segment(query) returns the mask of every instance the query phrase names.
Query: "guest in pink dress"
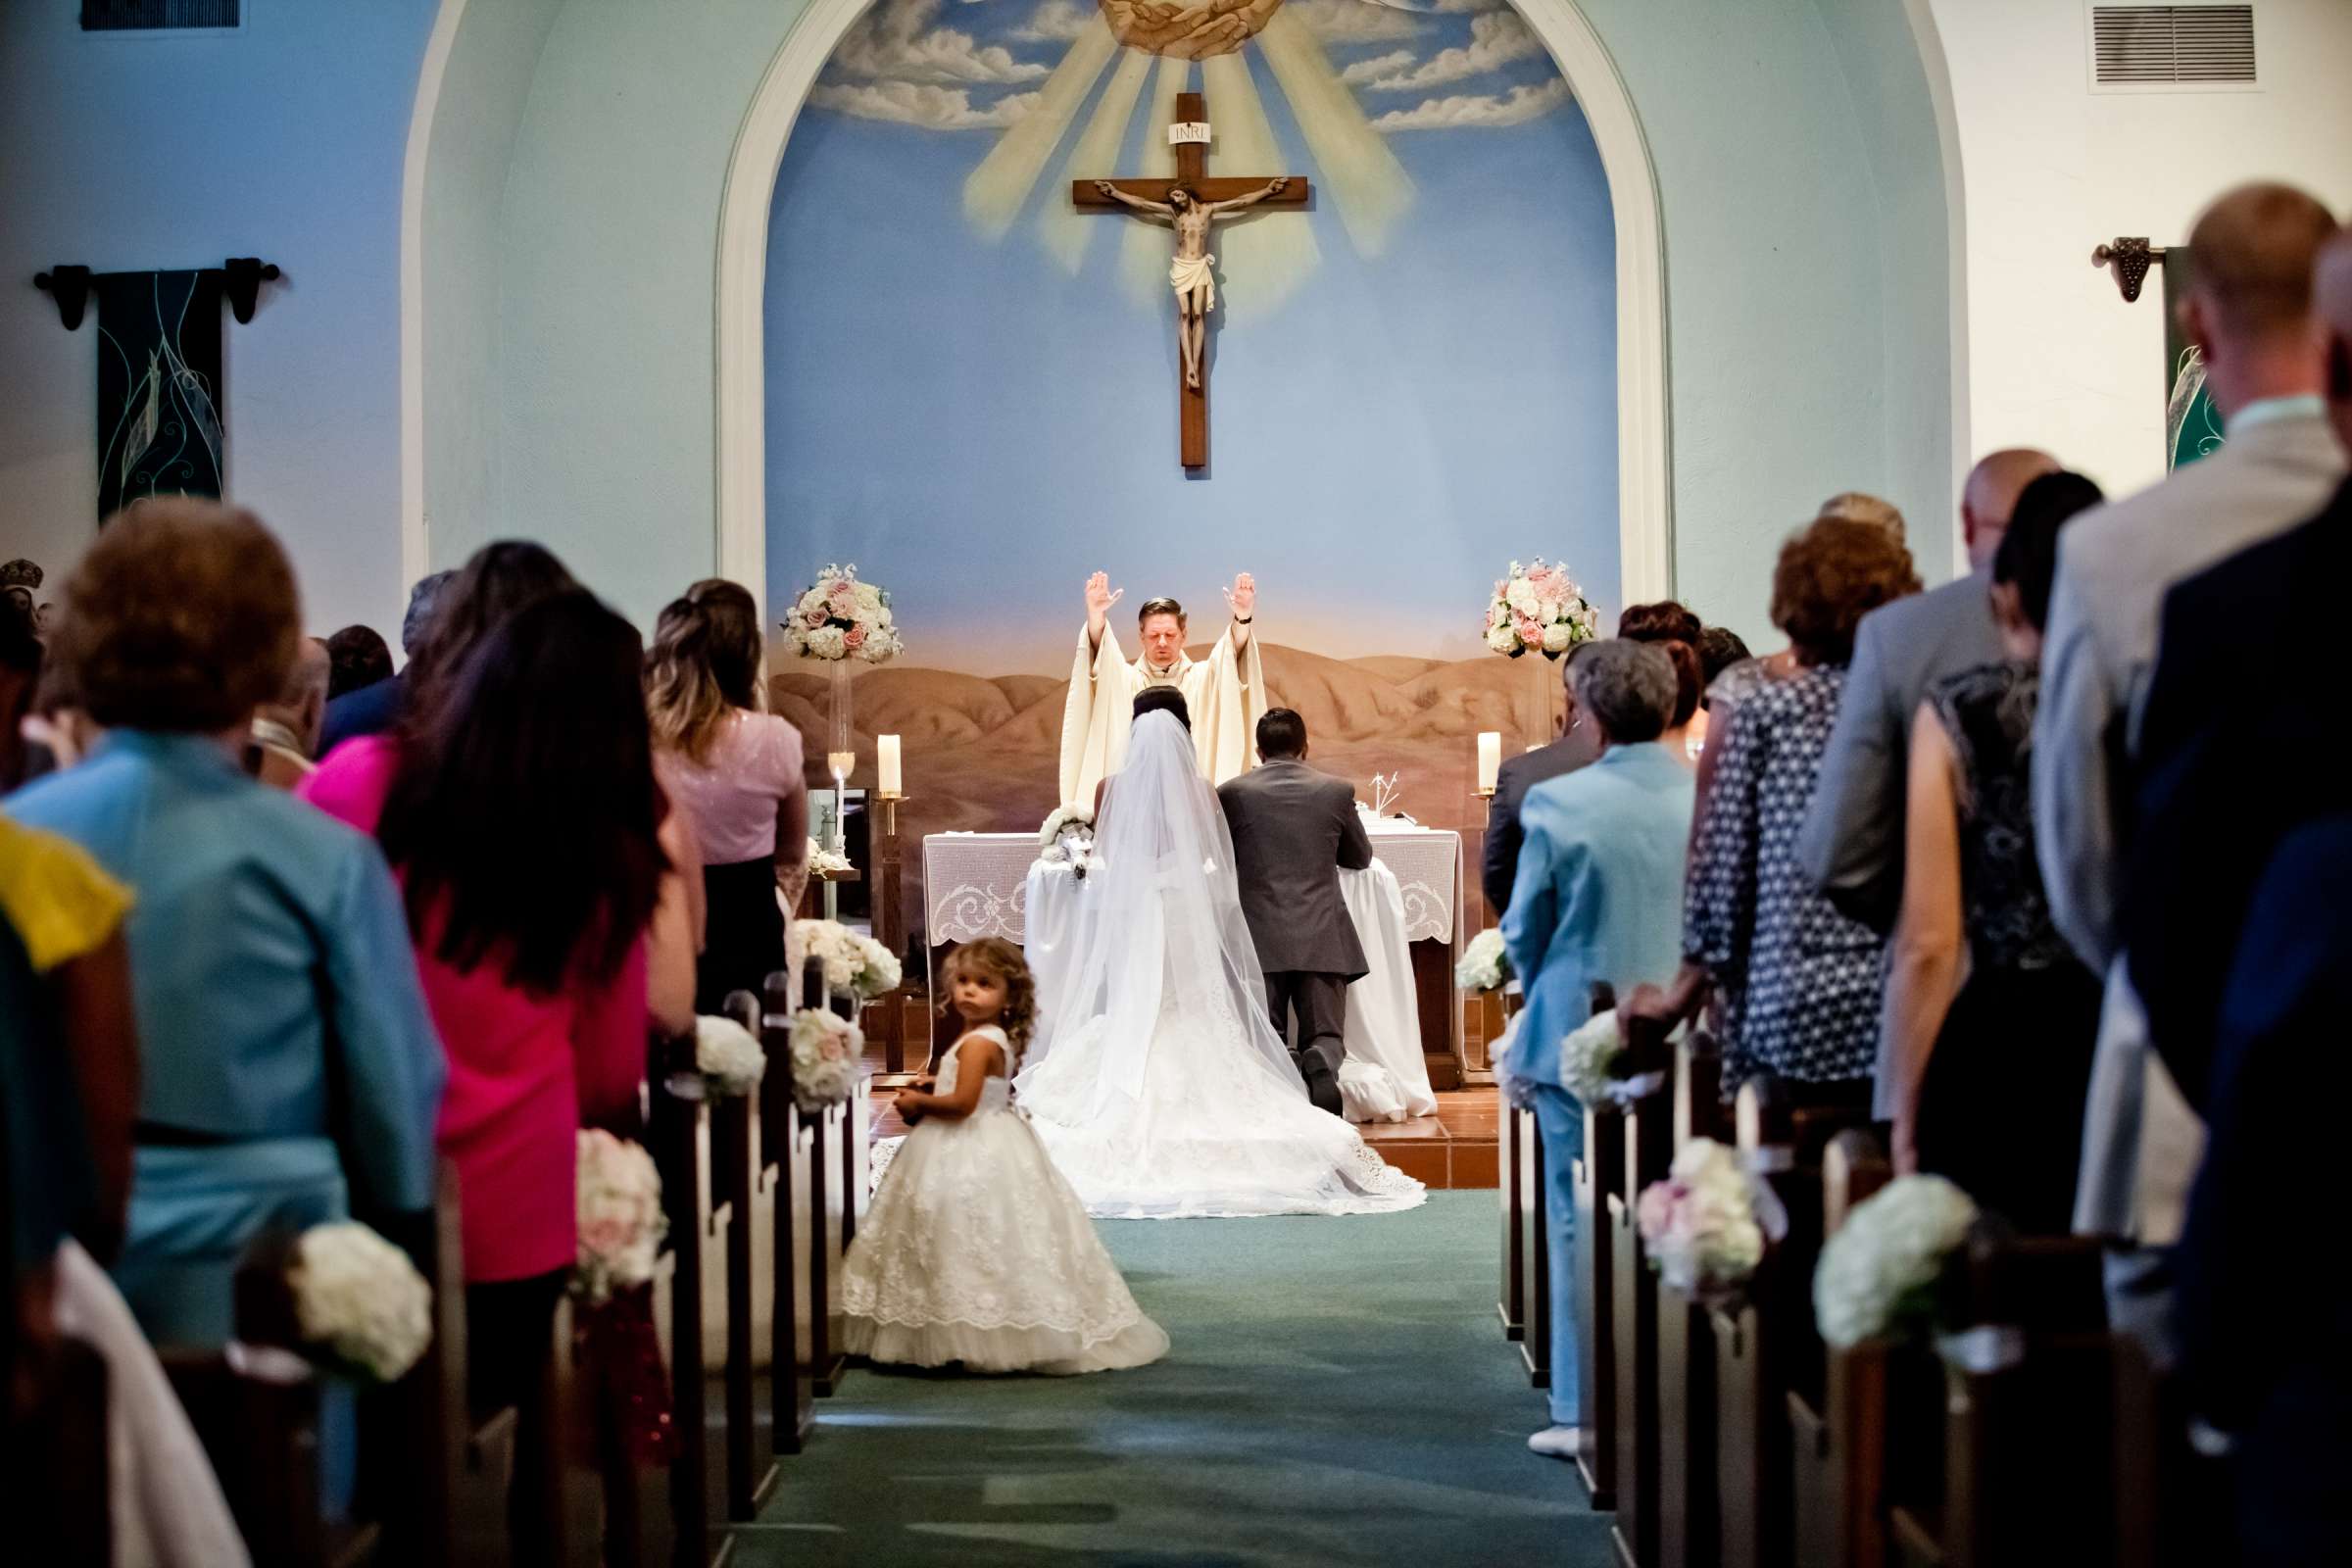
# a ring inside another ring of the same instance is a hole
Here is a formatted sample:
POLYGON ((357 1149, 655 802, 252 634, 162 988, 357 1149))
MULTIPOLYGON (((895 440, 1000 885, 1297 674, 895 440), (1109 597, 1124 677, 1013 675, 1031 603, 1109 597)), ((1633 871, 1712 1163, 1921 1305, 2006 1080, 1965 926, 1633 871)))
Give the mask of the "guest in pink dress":
MULTIPOLYGON (((401 881, 424 991, 450 1061, 438 1142, 458 1166, 466 1283, 470 1391, 478 1414, 514 1403, 525 1419, 517 1455, 553 1455, 541 1421, 552 1316, 575 1256, 575 1140, 583 1118, 633 1120, 647 1060, 648 936, 672 868, 658 836, 666 806, 656 782, 638 681, 642 653, 636 630, 582 589, 548 596, 496 625, 456 667, 430 712, 412 711, 400 734, 349 741, 307 784, 305 794, 328 812, 376 835, 401 881)), ((690 1007, 653 1021, 672 1032, 692 1025, 690 1007)), ((532 1495, 518 1472, 515 1495, 532 1495)))
POLYGON ((797 905, 807 872, 808 809, 801 736, 789 720, 761 710, 763 654, 756 606, 748 591, 731 582, 710 578, 662 611, 647 663, 646 693, 662 783, 693 824, 707 912, 708 936, 697 971, 697 1010, 716 1014, 730 991, 759 992, 766 975, 784 965, 784 907, 797 905))

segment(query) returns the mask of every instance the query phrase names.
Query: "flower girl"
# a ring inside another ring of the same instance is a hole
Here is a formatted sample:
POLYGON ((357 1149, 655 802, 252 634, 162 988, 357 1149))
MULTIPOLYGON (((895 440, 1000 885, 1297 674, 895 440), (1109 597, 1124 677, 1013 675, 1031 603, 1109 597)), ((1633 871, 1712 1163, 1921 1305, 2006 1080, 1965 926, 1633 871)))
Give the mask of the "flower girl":
POLYGON ((956 950, 944 966, 953 1007, 966 1026, 933 1082, 919 1081, 897 1101, 912 1129, 889 1168, 847 1260, 842 1287, 848 1348, 872 1360, 933 1367, 958 1362, 970 1371, 1073 1374, 1145 1365, 1166 1353, 1168 1336, 1138 1307, 1078 1199, 1029 1125, 1009 1103, 1009 1083, 1035 1017, 1035 985, 1017 948, 986 938, 956 950))

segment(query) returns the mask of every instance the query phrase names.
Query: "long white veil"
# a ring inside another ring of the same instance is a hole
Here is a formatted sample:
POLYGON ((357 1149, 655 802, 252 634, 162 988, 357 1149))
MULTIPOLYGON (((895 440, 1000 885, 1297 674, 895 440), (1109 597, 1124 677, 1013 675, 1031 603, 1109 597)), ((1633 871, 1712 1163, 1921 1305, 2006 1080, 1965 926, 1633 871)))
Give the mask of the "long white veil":
POLYGON ((1220 805, 1199 771, 1191 734, 1171 713, 1156 710, 1136 718, 1122 769, 1108 780, 1088 873, 1065 950, 1056 956, 1058 1005, 1041 1023, 1024 1077, 1061 1042, 1101 1018, 1103 1044, 1087 1112, 1097 1114, 1117 1098, 1140 1098, 1163 1011, 1175 1010, 1249 1041, 1250 1062, 1303 1100, 1304 1084, 1265 1011, 1263 975, 1239 901, 1230 835, 1220 805))

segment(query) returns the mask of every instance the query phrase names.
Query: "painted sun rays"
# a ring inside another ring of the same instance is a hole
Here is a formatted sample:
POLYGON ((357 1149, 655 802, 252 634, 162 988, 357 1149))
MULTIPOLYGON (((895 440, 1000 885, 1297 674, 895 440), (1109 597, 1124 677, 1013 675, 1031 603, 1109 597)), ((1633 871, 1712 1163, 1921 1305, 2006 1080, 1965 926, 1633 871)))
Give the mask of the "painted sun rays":
MULTIPOLYGON (((1070 273, 1081 270, 1094 228, 1051 195, 1072 179, 1098 175, 1173 173, 1165 133, 1177 94, 1191 87, 1192 61, 1121 45, 1099 11, 1089 17, 1040 89, 1036 105, 1003 133, 965 181, 962 204, 967 219, 989 240, 1002 239, 1013 227, 1056 151, 1069 144, 1035 220, 1035 234, 1048 255, 1070 273), (1075 136, 1069 133, 1091 99, 1094 107, 1075 136)), ((1412 206, 1413 183, 1308 29, 1277 9, 1243 50, 1258 47, 1307 145, 1313 173, 1330 193, 1351 243, 1365 256, 1380 254, 1392 225, 1412 206)), ((1241 51, 1201 59, 1200 82, 1216 131, 1212 172, 1253 174, 1280 172, 1286 164, 1251 70, 1241 51)), ((1250 282, 1232 301, 1242 315, 1280 305, 1319 264, 1320 254, 1310 224, 1240 222, 1219 233, 1225 265, 1250 282)), ((1126 225, 1118 241, 1122 283, 1139 300, 1165 290, 1166 241, 1142 225, 1126 225)))

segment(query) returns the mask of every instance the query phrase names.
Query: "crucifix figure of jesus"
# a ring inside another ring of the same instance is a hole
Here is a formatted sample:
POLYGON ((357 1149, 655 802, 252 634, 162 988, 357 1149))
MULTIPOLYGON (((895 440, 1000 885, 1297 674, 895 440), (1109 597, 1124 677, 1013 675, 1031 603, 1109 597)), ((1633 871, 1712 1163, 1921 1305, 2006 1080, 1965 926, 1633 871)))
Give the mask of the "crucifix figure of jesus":
POLYGON ((1181 363, 1180 398, 1181 458, 1187 469, 1206 465, 1206 328, 1208 313, 1215 308, 1214 258, 1206 249, 1212 224, 1221 214, 1269 202, 1284 206, 1305 206, 1311 193, 1304 177, 1282 175, 1263 178, 1211 178, 1205 173, 1204 153, 1210 134, 1201 94, 1180 93, 1169 138, 1176 150, 1177 175, 1175 179, 1080 179, 1073 182, 1073 203, 1080 209, 1132 211, 1147 220, 1166 224, 1175 231, 1175 251, 1169 274, 1177 305, 1181 363))

